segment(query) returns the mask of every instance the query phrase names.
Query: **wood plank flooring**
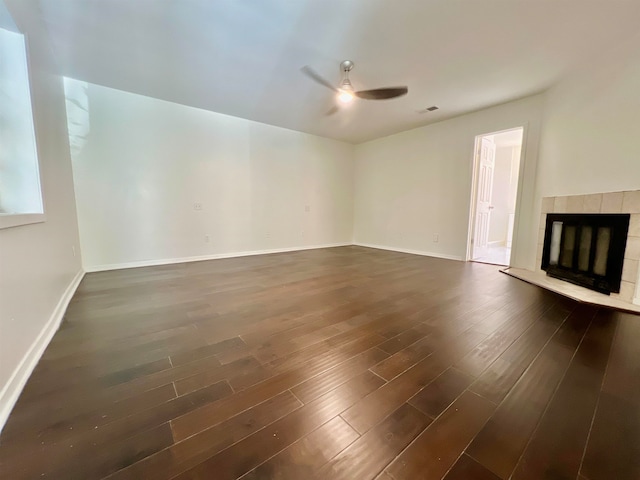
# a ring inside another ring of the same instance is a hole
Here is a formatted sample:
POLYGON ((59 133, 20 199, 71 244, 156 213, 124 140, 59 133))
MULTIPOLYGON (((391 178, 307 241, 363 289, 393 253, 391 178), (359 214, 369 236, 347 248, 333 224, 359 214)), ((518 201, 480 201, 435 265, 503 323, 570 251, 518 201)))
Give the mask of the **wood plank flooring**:
POLYGON ((87 274, 71 303, 62 325, 33 374, 0 437, 0 479, 246 479, 513 480, 554 479, 615 480, 640 479, 640 316, 582 305, 499 273, 495 266, 445 260, 357 247, 336 248, 87 274))

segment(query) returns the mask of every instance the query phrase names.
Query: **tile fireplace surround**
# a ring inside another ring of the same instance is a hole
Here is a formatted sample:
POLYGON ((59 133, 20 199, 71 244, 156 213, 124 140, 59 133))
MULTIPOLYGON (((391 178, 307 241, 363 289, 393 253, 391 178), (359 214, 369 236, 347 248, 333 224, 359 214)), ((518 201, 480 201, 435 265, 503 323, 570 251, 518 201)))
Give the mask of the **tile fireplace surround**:
POLYGON ((580 195, 547 197, 543 197, 539 226, 535 272, 519 269, 507 269, 506 273, 521 279, 586 302, 625 309, 640 313, 639 265, 640 261, 640 190, 633 191, 614 192, 580 195), (630 221, 624 260, 620 293, 613 293, 609 296, 557 279, 547 277, 541 266, 546 219, 546 213, 630 213, 630 221))

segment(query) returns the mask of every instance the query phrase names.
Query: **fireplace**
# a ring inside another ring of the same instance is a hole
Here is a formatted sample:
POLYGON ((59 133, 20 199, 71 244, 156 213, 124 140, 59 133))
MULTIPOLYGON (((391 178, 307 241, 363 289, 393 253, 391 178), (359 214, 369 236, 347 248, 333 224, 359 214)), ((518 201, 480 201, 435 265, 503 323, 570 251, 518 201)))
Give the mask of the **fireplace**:
POLYGON ((541 267, 550 276, 561 279, 607 294, 620 292, 622 272, 630 218, 630 214, 572 214, 548 213, 546 219, 541 267))

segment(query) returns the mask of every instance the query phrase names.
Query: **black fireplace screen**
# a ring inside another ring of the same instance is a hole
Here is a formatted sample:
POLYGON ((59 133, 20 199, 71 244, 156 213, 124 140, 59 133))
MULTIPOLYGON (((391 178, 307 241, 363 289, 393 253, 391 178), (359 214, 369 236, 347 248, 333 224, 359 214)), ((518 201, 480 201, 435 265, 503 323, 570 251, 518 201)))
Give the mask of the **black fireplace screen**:
POLYGON ((606 294, 619 292, 630 217, 630 214, 547 214, 542 261, 541 268, 547 271, 547 275, 565 280, 606 294))

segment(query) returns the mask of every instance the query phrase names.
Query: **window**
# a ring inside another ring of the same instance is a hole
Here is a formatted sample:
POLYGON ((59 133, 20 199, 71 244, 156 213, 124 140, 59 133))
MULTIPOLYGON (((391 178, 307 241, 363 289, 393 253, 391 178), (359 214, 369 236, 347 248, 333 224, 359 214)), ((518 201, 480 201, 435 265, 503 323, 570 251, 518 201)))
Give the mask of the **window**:
POLYGON ((25 38, 17 29, 3 3, 0 0, 0 228, 44 221, 42 201, 30 90, 25 38))

